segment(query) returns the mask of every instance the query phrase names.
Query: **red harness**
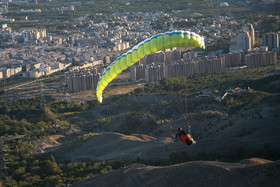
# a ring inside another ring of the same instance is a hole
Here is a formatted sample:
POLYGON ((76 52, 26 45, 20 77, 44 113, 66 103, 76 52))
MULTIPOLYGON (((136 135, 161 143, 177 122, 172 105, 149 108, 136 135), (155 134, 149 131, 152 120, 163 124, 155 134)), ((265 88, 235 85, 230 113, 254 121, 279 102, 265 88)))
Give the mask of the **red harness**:
POLYGON ((187 145, 191 145, 192 143, 191 137, 190 137, 187 135, 181 134, 180 137, 181 141, 185 144, 187 145))

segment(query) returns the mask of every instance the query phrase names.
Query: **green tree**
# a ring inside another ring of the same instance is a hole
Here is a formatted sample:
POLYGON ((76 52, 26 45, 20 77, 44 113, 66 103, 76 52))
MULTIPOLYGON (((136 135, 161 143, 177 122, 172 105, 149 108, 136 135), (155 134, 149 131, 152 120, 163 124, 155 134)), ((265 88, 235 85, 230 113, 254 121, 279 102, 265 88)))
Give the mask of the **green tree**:
POLYGON ((62 173, 62 171, 59 166, 55 161, 47 160, 44 165, 44 172, 48 175, 54 175, 62 173))

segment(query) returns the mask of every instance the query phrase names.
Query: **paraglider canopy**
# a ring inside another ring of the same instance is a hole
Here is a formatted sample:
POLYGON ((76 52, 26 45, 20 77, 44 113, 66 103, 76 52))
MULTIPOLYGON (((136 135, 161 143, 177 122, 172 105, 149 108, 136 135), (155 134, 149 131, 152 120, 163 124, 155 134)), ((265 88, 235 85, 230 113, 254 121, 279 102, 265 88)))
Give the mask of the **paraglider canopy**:
POLYGON ((97 99, 101 104, 103 99, 102 94, 107 85, 119 74, 145 56, 165 49, 169 49, 175 47, 182 47, 186 46, 199 47, 205 50, 204 38, 195 33, 187 31, 174 31, 170 32, 162 33, 147 39, 141 42, 126 53, 121 56, 106 69, 103 73, 97 85, 96 91, 97 99))

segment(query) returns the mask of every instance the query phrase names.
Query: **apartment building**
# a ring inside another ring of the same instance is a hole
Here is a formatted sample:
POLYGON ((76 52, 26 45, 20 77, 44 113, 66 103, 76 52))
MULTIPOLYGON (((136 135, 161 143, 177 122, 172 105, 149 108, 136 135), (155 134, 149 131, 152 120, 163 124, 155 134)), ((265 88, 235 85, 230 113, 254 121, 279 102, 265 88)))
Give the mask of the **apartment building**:
POLYGON ((268 65, 275 65, 277 62, 277 51, 273 50, 275 51, 258 52, 254 52, 246 55, 245 58, 245 64, 246 64, 248 68, 253 68, 268 65))
POLYGON ((104 68, 94 68, 96 67, 89 69, 77 70, 69 71, 65 73, 65 77, 66 83, 67 86, 69 91, 74 92, 85 90, 95 89, 97 85, 102 73, 104 70, 104 68))

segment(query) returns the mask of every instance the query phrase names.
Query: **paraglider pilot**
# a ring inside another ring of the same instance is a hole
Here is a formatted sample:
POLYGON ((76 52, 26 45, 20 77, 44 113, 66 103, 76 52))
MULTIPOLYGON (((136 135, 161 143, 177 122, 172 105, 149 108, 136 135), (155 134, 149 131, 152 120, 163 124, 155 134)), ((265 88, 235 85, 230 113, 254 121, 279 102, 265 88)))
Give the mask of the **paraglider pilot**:
POLYGON ((175 137, 174 138, 174 139, 177 143, 179 137, 183 143, 187 145, 191 145, 196 143, 191 136, 190 133, 191 128, 190 125, 188 125, 186 130, 185 132, 182 128, 178 128, 177 131, 177 133, 175 137))

